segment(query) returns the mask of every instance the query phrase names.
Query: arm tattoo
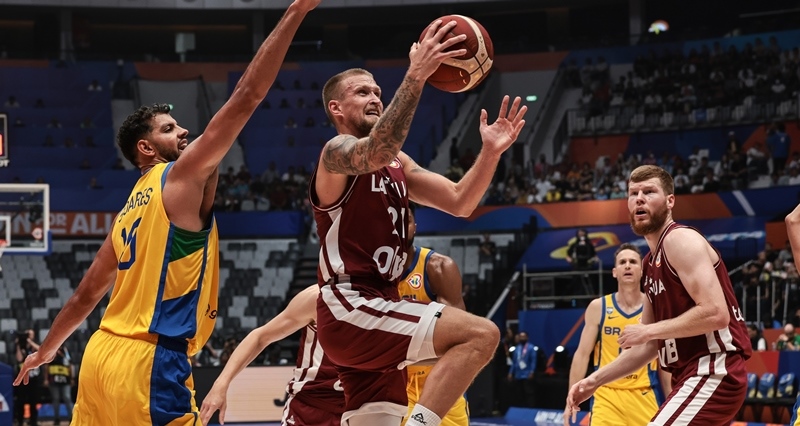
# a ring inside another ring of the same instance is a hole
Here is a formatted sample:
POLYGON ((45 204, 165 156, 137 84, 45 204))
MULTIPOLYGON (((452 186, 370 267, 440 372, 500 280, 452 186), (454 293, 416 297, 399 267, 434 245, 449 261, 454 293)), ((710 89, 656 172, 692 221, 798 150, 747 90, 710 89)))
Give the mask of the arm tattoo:
POLYGON ((342 135, 329 142, 324 149, 322 160, 327 171, 349 175, 357 175, 369 173, 390 163, 399 153, 407 135, 421 95, 421 90, 416 89, 414 82, 406 77, 396 93, 392 101, 376 124, 367 138, 360 139, 349 135, 342 135))

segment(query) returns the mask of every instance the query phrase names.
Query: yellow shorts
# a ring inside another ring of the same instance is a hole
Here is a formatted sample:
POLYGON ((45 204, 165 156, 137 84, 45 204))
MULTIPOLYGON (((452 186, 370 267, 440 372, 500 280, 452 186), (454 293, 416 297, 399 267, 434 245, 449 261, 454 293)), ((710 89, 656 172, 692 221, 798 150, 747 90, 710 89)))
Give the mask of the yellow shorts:
POLYGON ((72 426, 161 425, 199 425, 199 415, 194 399, 193 380, 185 346, 162 338, 160 343, 155 343, 156 337, 149 341, 117 336, 99 329, 91 338, 86 347, 80 371, 77 400, 74 407, 72 426))
POLYGON ((591 426, 642 426, 648 424, 659 408, 655 393, 652 389, 647 388, 641 389, 616 389, 602 386, 594 394, 591 404, 591 426))
MULTIPOLYGON (((442 426, 469 426, 469 410, 467 402, 464 396, 461 396, 442 420, 440 424, 442 426)), ((418 401, 419 397, 418 393, 412 389, 408 389, 408 409, 406 417, 403 420, 402 425, 405 426, 407 420, 414 406, 418 401)))

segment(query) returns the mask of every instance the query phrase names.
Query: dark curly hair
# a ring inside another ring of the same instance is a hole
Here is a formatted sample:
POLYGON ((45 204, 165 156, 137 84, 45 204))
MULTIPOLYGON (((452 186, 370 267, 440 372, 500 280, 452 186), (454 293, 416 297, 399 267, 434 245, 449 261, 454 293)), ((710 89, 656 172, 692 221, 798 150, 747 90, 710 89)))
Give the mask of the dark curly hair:
POLYGON ((120 128, 117 137, 117 143, 126 159, 130 161, 134 166, 139 167, 136 156, 137 151, 136 146, 137 142, 153 130, 151 126, 151 121, 157 114, 166 114, 170 112, 171 108, 168 104, 154 104, 150 106, 142 106, 133 113, 128 116, 120 128))

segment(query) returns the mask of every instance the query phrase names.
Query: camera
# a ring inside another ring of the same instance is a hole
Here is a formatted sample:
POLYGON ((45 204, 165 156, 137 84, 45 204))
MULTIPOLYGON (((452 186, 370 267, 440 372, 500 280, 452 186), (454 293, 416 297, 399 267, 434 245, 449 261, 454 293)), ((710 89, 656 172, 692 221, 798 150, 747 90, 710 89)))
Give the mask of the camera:
POLYGON ((21 331, 23 332, 17 332, 16 335, 17 345, 21 348, 26 348, 28 345, 28 339, 29 337, 27 332, 21 331))

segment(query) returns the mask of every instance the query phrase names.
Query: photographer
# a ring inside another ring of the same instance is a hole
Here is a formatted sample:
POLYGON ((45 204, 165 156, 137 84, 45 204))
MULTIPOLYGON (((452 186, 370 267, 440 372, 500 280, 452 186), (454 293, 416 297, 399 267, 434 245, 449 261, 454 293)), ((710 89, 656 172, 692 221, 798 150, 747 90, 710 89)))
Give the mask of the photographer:
MULTIPOLYGON (((569 245, 566 256, 566 261, 571 264, 574 271, 589 271, 599 260, 596 254, 595 248, 585 229, 579 229, 576 233, 575 241, 569 245)), ((581 288, 586 295, 594 294, 592 282, 587 274, 581 274, 576 276, 573 282, 572 294, 580 294, 581 288)))
POLYGON ((55 357, 51 363, 47 365, 45 372, 44 386, 49 388, 54 412, 54 426, 59 426, 60 422, 60 406, 63 402, 66 408, 68 418, 72 417, 73 404, 71 396, 72 394, 72 387, 75 381, 74 368, 67 347, 63 346, 59 348, 55 357))
MULTIPOLYGON (((38 425, 38 411, 37 406, 42 385, 40 368, 36 368, 29 371, 29 381, 27 385, 22 385, 14 387, 16 402, 14 406, 14 412, 16 421, 19 426, 24 425, 24 405, 28 403, 30 414, 30 425, 34 426, 38 425)), ((34 340, 34 331, 30 329, 17 334, 16 354, 17 366, 19 369, 26 358, 29 354, 39 350, 39 346, 34 340)))

